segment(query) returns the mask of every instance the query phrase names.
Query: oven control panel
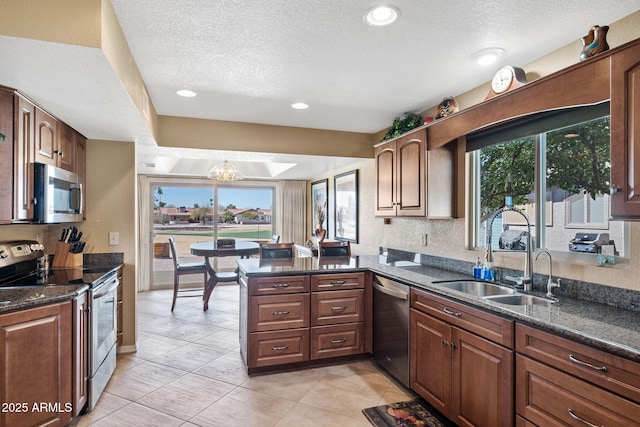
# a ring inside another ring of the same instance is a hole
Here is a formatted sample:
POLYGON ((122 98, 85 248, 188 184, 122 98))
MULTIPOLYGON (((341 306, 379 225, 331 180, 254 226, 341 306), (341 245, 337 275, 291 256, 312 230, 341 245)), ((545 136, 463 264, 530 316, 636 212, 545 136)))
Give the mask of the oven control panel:
POLYGON ((44 246, 36 241, 23 240, 21 241, 8 241, 0 242, 0 267, 5 267, 25 261, 33 260, 42 257, 44 254, 44 246))

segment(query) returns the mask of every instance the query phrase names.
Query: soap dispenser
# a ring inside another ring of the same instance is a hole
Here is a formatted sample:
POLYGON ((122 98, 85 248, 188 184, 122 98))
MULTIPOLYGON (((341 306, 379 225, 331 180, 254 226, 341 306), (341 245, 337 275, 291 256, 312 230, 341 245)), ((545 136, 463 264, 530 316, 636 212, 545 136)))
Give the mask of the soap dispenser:
POLYGON ((477 257, 477 260, 475 265, 473 268, 473 277, 477 279, 481 279, 482 277, 482 266, 479 257, 477 257))

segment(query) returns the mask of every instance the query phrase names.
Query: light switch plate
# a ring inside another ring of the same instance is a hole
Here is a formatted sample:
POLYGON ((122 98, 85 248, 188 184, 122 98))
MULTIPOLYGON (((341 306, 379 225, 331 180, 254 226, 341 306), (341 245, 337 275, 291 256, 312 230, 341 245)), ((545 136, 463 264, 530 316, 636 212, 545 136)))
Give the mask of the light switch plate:
POLYGON ((110 246, 114 246, 119 244, 119 232, 109 232, 109 244, 110 246))

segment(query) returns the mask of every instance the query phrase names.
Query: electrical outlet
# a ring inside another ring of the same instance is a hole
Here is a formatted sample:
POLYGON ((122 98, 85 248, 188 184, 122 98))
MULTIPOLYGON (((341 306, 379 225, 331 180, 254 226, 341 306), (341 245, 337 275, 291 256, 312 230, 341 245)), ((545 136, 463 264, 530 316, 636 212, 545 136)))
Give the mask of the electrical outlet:
POLYGON ((425 233, 422 238, 422 244, 423 246, 427 246, 428 244, 428 234, 425 233))
POLYGON ((119 232, 109 232, 109 245, 112 246, 119 245, 119 232))

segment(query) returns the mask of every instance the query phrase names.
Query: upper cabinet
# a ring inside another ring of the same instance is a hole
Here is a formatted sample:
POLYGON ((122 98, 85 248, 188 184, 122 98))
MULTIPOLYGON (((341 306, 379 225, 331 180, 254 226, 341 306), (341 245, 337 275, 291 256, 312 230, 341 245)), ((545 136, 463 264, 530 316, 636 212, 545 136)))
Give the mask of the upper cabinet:
POLYGON ((37 106, 28 99, 12 89, 0 87, 0 131, 5 137, 4 141, 0 140, 0 175, 0 222, 20 222, 34 220, 34 162, 48 164, 79 174, 84 185, 85 167, 86 139, 76 131, 37 106))
MULTIPOLYGON (((0 170, 10 174, 13 170, 13 97, 11 92, 0 89, 0 133, 3 137, 0 137, 0 170)), ((13 217, 13 190, 12 186, 13 182, 11 179, 0 179, 0 222, 10 222, 13 217)))
POLYGON ((457 197, 465 193, 458 186, 464 183, 458 176, 459 171, 464 171, 464 138, 440 147, 429 148, 426 128, 419 128, 400 137, 380 144, 375 147, 376 172, 375 216, 396 216, 442 218, 458 217, 457 207, 461 204, 457 197))
POLYGON ((611 56, 611 99, 610 103, 611 115, 611 183, 612 187, 611 208, 611 214, 613 218, 622 219, 640 219, 640 69, 640 44, 636 43, 628 48, 620 51, 611 56))
POLYGON ((426 130, 423 128, 413 131, 399 138, 375 146, 376 173, 375 216, 424 216, 426 211, 425 170, 426 136, 426 130))

